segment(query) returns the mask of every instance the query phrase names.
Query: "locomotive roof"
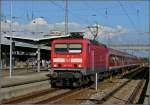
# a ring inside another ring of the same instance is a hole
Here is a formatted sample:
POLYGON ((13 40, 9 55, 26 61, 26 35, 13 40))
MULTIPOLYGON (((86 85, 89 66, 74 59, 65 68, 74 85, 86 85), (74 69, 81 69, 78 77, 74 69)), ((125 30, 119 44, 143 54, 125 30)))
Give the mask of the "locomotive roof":
POLYGON ((136 56, 130 54, 125 52, 120 51, 115 49, 109 48, 104 44, 97 42, 99 41, 93 40, 89 40, 90 42, 95 44, 98 45, 102 46, 109 49, 109 53, 114 55, 121 56, 130 57, 134 58, 135 57, 136 59, 136 56))
POLYGON ((132 58, 136 57, 136 56, 129 54, 128 53, 117 50, 110 48, 109 49, 109 53, 115 55, 119 56, 132 57, 132 58))
POLYGON ((136 56, 129 54, 125 52, 120 51, 115 49, 109 48, 104 44, 97 42, 99 41, 94 40, 90 40, 90 42, 96 44, 97 45, 104 46, 104 47, 109 49, 110 54, 116 55, 119 56, 132 57, 136 57, 136 56))
POLYGON ((106 45, 95 40, 89 40, 90 42, 96 45, 99 45, 104 47, 107 48, 107 46, 106 45))
POLYGON ((106 48, 108 47, 104 44, 97 42, 99 41, 92 40, 81 38, 82 39, 78 38, 74 38, 70 37, 72 38, 66 38, 68 39, 64 38, 54 40, 57 41, 60 40, 58 41, 69 40, 77 40, 81 41, 84 40, 88 41, 93 44, 102 46, 106 48))

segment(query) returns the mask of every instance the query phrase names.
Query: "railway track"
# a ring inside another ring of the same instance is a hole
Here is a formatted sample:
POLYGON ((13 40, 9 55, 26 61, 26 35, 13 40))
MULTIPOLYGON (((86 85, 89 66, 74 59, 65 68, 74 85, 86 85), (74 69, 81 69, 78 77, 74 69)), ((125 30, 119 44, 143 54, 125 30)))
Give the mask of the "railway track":
POLYGON ((139 102, 140 96, 141 95, 145 84, 146 84, 146 80, 145 79, 147 78, 148 72, 144 72, 143 75, 140 75, 140 78, 142 78, 142 80, 140 80, 135 88, 130 96, 125 104, 137 104, 139 102), (144 77, 141 77, 142 76, 144 77))
MULTIPOLYGON (((74 89, 52 89, 54 88, 46 90, 33 93, 28 94, 23 96, 18 97, 8 100, 1 101, 3 102, 1 103, 8 104, 25 103, 44 104, 48 104, 46 103, 53 104, 59 104, 64 101, 71 101, 67 99, 71 99, 71 97, 76 97, 76 100, 79 94, 83 94, 91 88, 92 87, 86 87, 84 88, 78 89, 80 88, 74 89)), ((139 71, 133 74, 130 79, 126 81, 119 86, 111 92, 100 99, 94 99, 96 100, 95 103, 97 104, 101 104, 105 103, 113 97, 111 96, 113 96, 120 90, 131 82, 131 78, 132 79, 136 76, 138 76, 141 72, 142 74, 142 70, 139 70, 139 71)), ((144 83, 141 82, 140 81, 136 87, 136 90, 133 91, 132 96, 130 96, 126 102, 126 104, 131 103, 133 103, 133 101, 135 98, 136 94, 140 87, 141 85, 142 87, 144 83)))
POLYGON ((51 93, 57 92, 58 91, 62 91, 59 89, 47 89, 45 90, 44 90, 36 92, 31 93, 24 95, 9 99, 5 100, 2 100, 2 103, 5 104, 10 104, 25 103, 37 103, 35 102, 39 101, 39 96, 41 98, 40 101, 41 99, 44 100, 42 97, 47 95, 51 93))
POLYGON ((86 87, 84 88, 68 89, 53 88, 45 90, 32 93, 17 97, 11 99, 5 100, 2 101, 3 104, 16 104, 20 103, 18 104, 22 103, 39 104, 52 103, 50 104, 54 103, 58 103, 58 102, 63 100, 65 98, 69 97, 73 95, 78 95, 78 93, 80 93, 90 88, 91 87, 86 87))
MULTIPOLYGON (((44 100, 40 102, 36 103, 39 104, 45 104, 43 103, 53 104, 68 103, 70 103, 68 99, 71 99, 71 97, 74 98, 74 102, 76 98, 77 100, 78 95, 81 94, 85 94, 86 91, 87 93, 88 89, 89 91, 91 87, 85 87, 87 88, 79 89, 72 90, 63 94, 57 95, 59 96, 52 97, 46 100, 44 100)), ((129 79, 129 80, 125 82, 117 88, 112 92, 106 96, 104 97, 100 100, 99 100, 97 104, 101 104, 104 103, 104 99, 106 101, 108 99, 114 94, 121 89, 131 81, 131 79, 129 79)), ((138 72, 131 76, 133 77, 130 78, 133 78, 138 75, 138 74, 142 72, 142 70, 138 70, 140 71, 138 72)), ((139 86, 141 85, 140 83, 139 86)))
POLYGON ((2 103, 5 104, 15 104, 26 103, 30 104, 28 103, 37 104, 52 103, 56 103, 62 100, 67 97, 69 97, 73 95, 77 95, 77 94, 82 92, 90 88, 90 87, 87 86, 83 88, 69 89, 67 89, 53 88, 40 91, 35 92, 28 94, 24 95, 9 99, 5 100, 2 100, 2 103))
POLYGON ((136 104, 134 103, 138 102, 137 96, 141 93, 142 89, 144 86, 146 80, 143 79, 138 81, 134 81, 136 80, 136 77, 140 78, 144 78, 146 75, 146 73, 141 70, 138 72, 137 72, 134 74, 132 76, 129 80, 126 81, 115 89, 108 94, 103 97, 102 98, 97 100, 96 103, 97 104, 120 104, 118 103, 125 104, 136 104), (128 91, 129 90, 133 87, 133 84, 136 84, 135 87, 131 93, 132 93, 128 98, 129 93, 127 96, 126 94, 128 91), (128 97, 127 100, 123 99, 123 97, 128 97), (128 85, 131 85, 131 88, 128 87, 128 85), (131 80, 134 79, 135 79, 135 80, 131 80), (144 77, 141 77, 142 76, 144 77))
MULTIPOLYGON (((78 96, 80 95, 78 94, 86 94, 84 93, 90 91, 90 87, 86 87, 88 88, 84 88, 79 90, 73 90, 65 94, 60 95, 56 97, 50 99, 42 102, 38 104, 50 103, 48 104, 58 104, 62 103, 60 104, 64 103, 63 104, 67 103, 67 104, 69 103, 70 105, 71 101, 69 101, 72 99, 72 103, 79 100, 76 99, 79 99, 80 100, 78 96), (69 100, 67 99, 71 99, 69 100)), ((139 70, 139 71, 133 74, 132 73, 132 77, 130 73, 130 77, 131 76, 129 80, 126 81, 119 86, 113 91, 105 96, 101 99, 97 101, 94 102, 98 102, 95 104, 102 104, 108 100, 112 96, 120 90, 130 82, 131 82, 131 78, 133 78, 138 75, 141 74, 142 70, 139 70)), ((141 86, 141 84, 138 84, 138 86, 141 86)))
POLYGON ((83 89, 74 89, 69 91, 62 94, 56 95, 58 96, 51 97, 45 100, 43 100, 39 102, 35 103, 38 104, 43 104, 47 103, 50 104, 54 104, 58 103, 64 99, 66 98, 70 99, 68 98, 71 97, 73 95, 77 95, 82 92, 86 90, 87 89, 89 88, 85 88, 83 89))

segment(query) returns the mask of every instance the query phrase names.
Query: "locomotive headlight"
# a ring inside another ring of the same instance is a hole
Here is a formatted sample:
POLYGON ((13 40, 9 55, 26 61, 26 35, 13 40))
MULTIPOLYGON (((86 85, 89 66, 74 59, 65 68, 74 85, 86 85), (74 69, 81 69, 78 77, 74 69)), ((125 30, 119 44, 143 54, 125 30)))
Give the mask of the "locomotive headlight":
POLYGON ((80 65, 79 63, 78 67, 82 67, 81 63, 80 65))
POLYGON ((58 67, 58 65, 56 64, 54 64, 54 67, 58 67))

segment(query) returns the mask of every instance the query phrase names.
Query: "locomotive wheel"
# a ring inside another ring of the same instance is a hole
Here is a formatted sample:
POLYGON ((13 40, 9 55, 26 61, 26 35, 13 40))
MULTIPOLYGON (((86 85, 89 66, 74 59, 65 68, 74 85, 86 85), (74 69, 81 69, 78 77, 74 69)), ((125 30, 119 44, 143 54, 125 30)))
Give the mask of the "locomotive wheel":
POLYGON ((81 84, 76 82, 74 82, 72 83, 73 87, 81 87, 81 84))
POLYGON ((104 79, 104 76, 100 76, 98 80, 101 81, 105 80, 104 79))
POLYGON ((80 88, 83 84, 83 82, 81 78, 80 77, 78 84, 80 88))
POLYGON ((92 75, 91 75, 87 78, 89 78, 89 83, 90 85, 94 83, 94 80, 92 75))

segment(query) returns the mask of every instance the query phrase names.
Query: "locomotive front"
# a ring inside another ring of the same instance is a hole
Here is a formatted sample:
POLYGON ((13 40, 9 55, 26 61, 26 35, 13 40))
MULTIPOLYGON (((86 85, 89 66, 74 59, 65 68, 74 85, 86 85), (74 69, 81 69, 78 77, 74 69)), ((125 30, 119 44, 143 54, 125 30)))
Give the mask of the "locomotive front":
POLYGON ((81 85, 82 72, 84 68, 84 61, 86 60, 85 50, 85 46, 84 48, 85 43, 81 40, 56 40, 52 42, 51 59, 52 63, 52 70, 53 72, 51 76, 51 85, 52 87, 61 86, 77 86, 81 85))

